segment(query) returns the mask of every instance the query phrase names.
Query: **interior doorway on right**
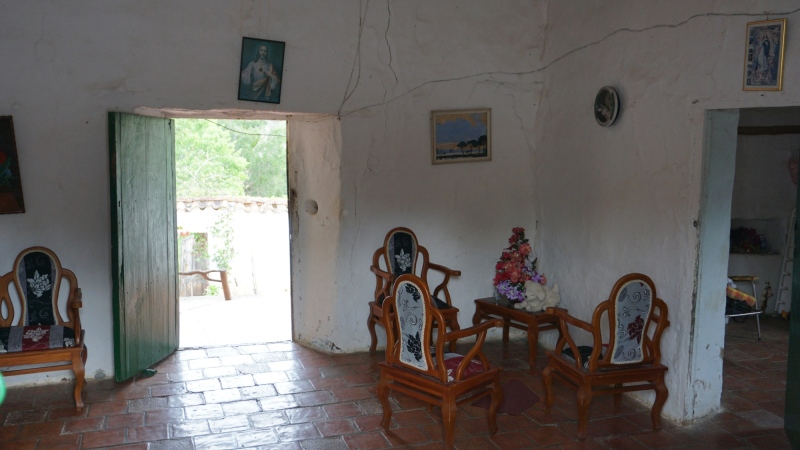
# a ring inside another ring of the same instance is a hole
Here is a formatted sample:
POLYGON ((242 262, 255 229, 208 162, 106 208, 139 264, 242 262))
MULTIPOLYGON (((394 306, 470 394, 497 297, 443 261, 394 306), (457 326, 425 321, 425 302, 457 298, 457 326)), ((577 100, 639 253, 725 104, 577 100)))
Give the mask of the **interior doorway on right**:
MULTIPOLYGON (((736 152, 736 162, 731 205, 730 250, 727 272, 736 288, 757 298, 755 308, 763 311, 757 320, 756 316, 729 317, 726 321, 721 406, 737 415, 756 416, 769 428, 782 428, 785 408, 789 338, 789 321, 787 316, 790 311, 797 197, 797 169, 800 156, 800 107, 784 108, 749 108, 740 110, 736 152)), ((729 314, 736 305, 728 298, 729 314)))

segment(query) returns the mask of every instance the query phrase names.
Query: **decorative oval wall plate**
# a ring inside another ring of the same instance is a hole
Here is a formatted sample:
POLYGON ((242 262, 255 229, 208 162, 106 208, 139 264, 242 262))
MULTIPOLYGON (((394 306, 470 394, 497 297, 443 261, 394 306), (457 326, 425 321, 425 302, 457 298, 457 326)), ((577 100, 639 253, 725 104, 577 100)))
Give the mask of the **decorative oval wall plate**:
POLYGON ((594 115, 598 124, 605 127, 612 125, 616 120, 619 110, 619 98, 615 88, 608 86, 604 86, 597 93, 594 104, 594 115))

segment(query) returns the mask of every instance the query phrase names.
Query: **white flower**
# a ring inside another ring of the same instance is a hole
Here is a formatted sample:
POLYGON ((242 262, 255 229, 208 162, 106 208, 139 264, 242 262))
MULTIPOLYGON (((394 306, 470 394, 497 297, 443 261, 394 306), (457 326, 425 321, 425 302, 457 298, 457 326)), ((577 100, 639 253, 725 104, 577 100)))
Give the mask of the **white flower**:
POLYGON ((23 337, 31 340, 37 343, 42 337, 46 336, 48 332, 40 327, 34 330, 32 329, 27 330, 24 334, 23 337))
POLYGON ((411 266, 411 254, 405 254, 402 248, 399 255, 394 255, 401 270, 404 271, 411 266))
POLYGON ((27 280, 33 292, 39 299, 45 291, 49 291, 51 287, 50 281, 48 279, 50 275, 47 274, 40 276, 38 272, 39 271, 35 271, 34 278, 27 280))

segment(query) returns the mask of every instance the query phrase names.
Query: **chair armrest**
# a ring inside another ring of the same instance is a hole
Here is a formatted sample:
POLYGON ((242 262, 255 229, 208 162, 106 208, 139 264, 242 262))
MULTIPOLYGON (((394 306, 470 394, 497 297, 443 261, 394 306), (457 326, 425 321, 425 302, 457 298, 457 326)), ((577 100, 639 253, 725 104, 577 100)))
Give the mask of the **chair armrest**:
POLYGON ((381 269, 376 265, 370 265, 370 271, 376 275, 376 286, 374 292, 374 301, 379 302, 390 295, 389 291, 394 280, 394 275, 381 269))
POLYGON ((428 265, 428 269, 432 269, 442 273, 444 277, 441 283, 434 288, 433 292, 433 296, 441 299, 439 292, 444 292, 444 300, 448 305, 452 306, 450 295, 447 286, 451 276, 461 276, 461 271, 448 268, 439 264, 429 263, 428 265))
POLYGON ((488 329, 496 327, 503 327, 503 321, 498 319, 491 319, 464 329, 455 330, 445 333, 445 342, 447 342, 478 334, 482 332, 485 333, 488 329))
POLYGON ((443 344, 452 340, 474 335, 476 336, 476 340, 472 347, 466 354, 456 369, 453 377, 455 382, 460 381, 466 368, 469 364, 476 356, 486 370, 492 369, 489 363, 482 351, 482 346, 485 340, 487 331, 491 328, 503 326, 503 321, 496 319, 491 319, 465 329, 453 331, 444 334, 444 338, 441 342, 437 342, 437 364, 444 368, 443 349, 443 344))
POLYGON ((80 288, 78 288, 74 290, 73 299, 70 303, 70 307, 73 309, 77 310, 81 308, 82 308, 83 304, 82 303, 82 292, 80 288))
POLYGON ((549 314, 553 314, 559 317, 559 319, 569 324, 582 329, 592 334, 593 329, 591 324, 585 321, 576 318, 572 316, 565 310, 553 307, 548 307, 545 311, 549 314))
MULTIPOLYGON (((591 324, 570 315, 565 310, 552 307, 546 309, 547 313, 556 315, 559 319, 559 324, 561 336, 555 347, 554 354, 558 355, 562 355, 564 346, 567 345, 572 353, 576 368, 583 371, 583 361, 577 345, 569 332, 569 327, 566 325, 572 325, 593 335, 593 328, 591 324)), ((600 350, 600 346, 595 345, 589 358, 589 361, 595 361, 599 358, 600 350)))
POLYGON ((450 276, 461 276, 461 271, 459 270, 454 270, 444 266, 437 264, 433 263, 429 263, 428 267, 431 269, 436 270, 450 276))
POLYGON ((76 288, 73 292, 74 296, 70 306, 74 310, 73 315, 73 325, 75 333, 76 346, 81 346, 83 342, 83 338, 84 334, 82 329, 80 315, 79 310, 82 306, 82 292, 80 288, 76 288))
POLYGON ((370 267, 370 271, 374 273, 375 275, 388 281, 392 281, 393 275, 373 265, 371 266, 370 267))

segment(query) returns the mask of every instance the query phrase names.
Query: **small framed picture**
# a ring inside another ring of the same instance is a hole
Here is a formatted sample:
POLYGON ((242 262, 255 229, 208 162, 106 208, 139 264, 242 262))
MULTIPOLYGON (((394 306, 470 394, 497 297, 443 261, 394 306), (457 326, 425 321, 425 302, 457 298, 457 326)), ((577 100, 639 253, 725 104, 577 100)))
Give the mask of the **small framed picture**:
POLYGON ((280 103, 285 46, 284 42, 275 41, 244 37, 242 43, 238 99, 242 100, 273 103, 280 103))
POLYGON ((782 89, 785 39, 787 19, 779 19, 747 23, 743 90, 771 90, 778 91, 782 89))
POLYGON ((491 109, 475 109, 468 110, 432 111, 431 116, 432 138, 432 164, 438 164, 459 162, 490 161, 492 157, 491 144, 491 109))
POLYGON ((12 117, 10 116, 0 116, 0 214, 25 213, 19 166, 12 117))
POLYGON ((605 86, 600 89, 596 95, 594 103, 594 115, 598 124, 604 127, 611 126, 615 121, 619 112, 619 97, 616 90, 610 86, 605 86))

